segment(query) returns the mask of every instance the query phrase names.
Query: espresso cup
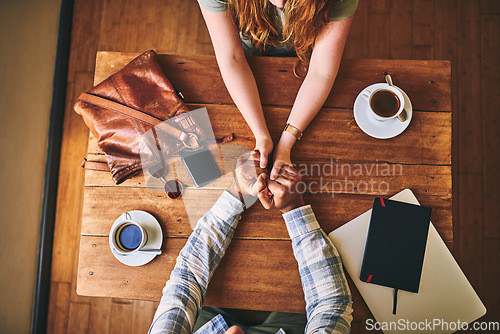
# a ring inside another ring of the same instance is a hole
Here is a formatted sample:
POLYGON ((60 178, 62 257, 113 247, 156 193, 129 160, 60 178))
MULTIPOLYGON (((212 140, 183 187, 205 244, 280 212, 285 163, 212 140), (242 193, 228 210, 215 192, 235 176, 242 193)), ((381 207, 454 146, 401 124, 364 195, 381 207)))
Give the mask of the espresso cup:
POLYGON ((365 89, 361 94, 368 102, 368 107, 371 115, 378 121, 386 121, 398 117, 404 109, 404 97, 400 90, 387 84, 382 84, 385 85, 374 90, 365 89))
POLYGON ((147 239, 147 234, 145 230, 141 225, 136 222, 132 220, 128 219, 113 227, 110 233, 112 237, 112 244, 116 252, 122 255, 129 255, 135 253, 145 246, 147 239))

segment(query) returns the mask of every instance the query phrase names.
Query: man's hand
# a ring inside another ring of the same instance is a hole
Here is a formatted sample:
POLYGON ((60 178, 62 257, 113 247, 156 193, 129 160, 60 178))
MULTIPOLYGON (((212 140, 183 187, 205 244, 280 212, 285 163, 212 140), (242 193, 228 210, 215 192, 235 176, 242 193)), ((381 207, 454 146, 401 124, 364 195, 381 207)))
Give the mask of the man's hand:
MULTIPOLYGON (((268 173, 266 169, 260 167, 260 159, 261 157, 259 152, 254 150, 247 154, 242 155, 238 159, 235 171, 235 181, 228 190, 231 194, 237 198, 242 199, 245 197, 251 196, 256 197, 258 193, 262 191, 266 187, 267 173, 268 173)), ((245 199, 246 206, 249 207, 253 202, 249 206, 246 199, 245 199)))
POLYGON ((296 186, 302 179, 298 171, 291 166, 287 165, 282 167, 278 176, 275 180, 268 180, 267 187, 262 188, 258 195, 258 197, 265 209, 275 208, 284 213, 299 207, 305 205, 302 195, 297 191, 296 186))

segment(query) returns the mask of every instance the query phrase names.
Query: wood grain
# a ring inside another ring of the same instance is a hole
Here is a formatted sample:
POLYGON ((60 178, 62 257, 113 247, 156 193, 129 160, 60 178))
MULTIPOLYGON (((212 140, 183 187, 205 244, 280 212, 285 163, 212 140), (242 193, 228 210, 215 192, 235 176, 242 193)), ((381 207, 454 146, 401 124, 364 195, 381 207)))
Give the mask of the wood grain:
POLYGON ((434 15, 433 0, 413 0, 413 22, 414 26, 412 40, 413 45, 412 50, 412 59, 434 59, 434 15))
MULTIPOLYGON (((64 131, 61 149, 61 157, 58 190, 57 206, 55 228, 59 232, 54 235, 52 258, 52 264, 51 276, 54 281, 67 282, 72 282, 74 260, 78 247, 78 238, 81 222, 81 199, 83 192, 82 182, 84 181, 84 172, 78 165, 85 153, 87 148, 88 129, 82 121, 79 115, 73 113, 67 115, 64 120, 64 126, 72 131, 64 131)), ((78 80, 77 83, 68 85, 68 96, 75 98, 78 91, 91 87, 92 81, 92 73, 79 73, 74 77, 78 80)))
POLYGON ((133 322, 133 301, 130 300, 114 298, 112 302, 111 310, 110 325, 110 334, 134 334, 132 326, 133 322))
POLYGON ((90 304, 84 303, 78 303, 72 302, 69 307, 68 326, 68 333, 83 334, 88 333, 89 320, 90 308, 90 304))
MULTIPOLYGON (((500 273, 500 266, 498 266, 498 259, 500 252, 500 240, 492 238, 485 238, 484 242, 485 266, 484 276, 488 278, 485 280, 484 293, 480 296, 487 307, 489 306, 488 312, 485 317, 480 320, 485 321, 498 322, 498 314, 497 310, 500 310, 500 290, 496 286, 496 278, 500 273)), ((492 334, 494 331, 490 331, 492 334)))
POLYGON ((70 299, 70 291, 71 287, 70 283, 51 282, 50 294, 49 307, 49 315, 47 327, 47 332, 55 334, 64 334, 67 332, 68 324, 68 318, 70 299))
POLYGON ((481 0, 480 3, 480 13, 483 15, 500 15, 500 4, 498 1, 494 0, 481 0))
MULTIPOLYGON (((378 162, 366 163, 338 160, 318 160, 305 162, 296 159, 294 165, 302 176, 305 190, 311 193, 324 192, 347 193, 382 194, 387 195, 391 193, 391 189, 401 189, 410 188, 415 192, 420 194, 448 196, 451 186, 451 167, 439 165, 414 165, 392 164, 378 162)), ((140 171, 119 185, 115 185, 110 173, 91 170, 86 170, 85 185, 97 187, 146 187, 160 191, 163 187, 163 183, 152 177, 147 170, 145 175, 140 171)), ((166 175, 166 180, 175 178, 190 188, 195 187, 180 159, 175 158, 168 161, 169 170, 166 175)), ((226 189, 232 182, 234 175, 230 174, 209 184, 203 188, 218 189, 226 189)), ((226 164, 225 174, 232 173, 233 169, 227 168, 227 163, 233 163, 237 158, 225 155, 222 159, 226 164)), ((105 161, 104 155, 88 155, 88 161, 105 161)))
MULTIPOLYGON (((434 1, 430 0, 413 0, 413 24, 415 29, 413 29, 412 40, 414 46, 432 46, 434 41, 434 1)), ((430 57, 424 59, 432 59, 432 54, 430 57)))
MULTIPOLYGON (((390 49, 389 45, 390 39, 386 37, 390 35, 391 28, 391 24, 388 12, 383 12, 383 7, 378 10, 378 6, 376 2, 372 1, 369 3, 371 4, 369 12, 371 14, 368 19, 368 24, 371 26, 376 26, 379 28, 369 30, 368 41, 368 53, 372 58, 386 59, 389 57, 390 49)), ((388 3, 385 0, 384 3, 388 3)))
POLYGON ((398 27, 390 29, 390 59, 412 59, 412 39, 408 37, 413 35, 413 25, 407 23, 412 21, 412 13, 413 15, 412 7, 413 1, 403 1, 400 2, 390 10, 390 16, 389 18, 391 27, 398 27))
MULTIPOLYGON (((484 215, 493 221, 500 219, 500 209, 496 195, 498 187, 500 187, 500 181, 497 175, 500 165, 500 159, 493 152, 497 151, 500 146, 500 119, 496 117, 500 100, 495 84, 500 82, 500 71, 495 69, 496 63, 500 57, 500 21, 500 16, 487 15, 481 21, 481 30, 482 34, 481 45, 481 85, 482 89, 481 103, 484 114, 482 122, 483 138, 483 186, 484 208, 484 215)), ((500 239, 500 228, 499 224, 485 224, 484 229, 484 234, 489 237, 500 239)))
MULTIPOLYGON (((298 160, 307 161, 313 159, 339 159, 354 161, 378 161, 407 164, 436 164, 449 165, 451 161, 451 114, 444 112, 414 112, 412 122, 407 130, 393 140, 382 140, 370 137, 360 130, 355 121, 351 110, 332 108, 323 108, 304 133, 304 140, 297 143, 294 147, 292 154, 292 161, 298 160), (332 135, 332 129, 335 129, 335 135, 332 135), (333 150, 324 150, 329 146, 333 150)), ((191 110, 206 106, 215 138, 221 138, 234 132, 235 138, 229 145, 241 145, 253 150, 255 144, 254 138, 242 115, 234 105, 188 105, 191 110)), ((278 107, 265 107, 264 111, 271 136, 277 141, 288 116, 290 108, 278 107)), ((101 153, 96 142, 93 138, 89 143, 89 153, 101 153)))
MULTIPOLYGON (((434 207, 432 219, 444 240, 452 247, 453 237, 451 206, 451 149, 450 66, 449 62, 371 61, 346 61, 342 67, 346 72, 339 75, 339 90, 331 94, 332 98, 309 126, 306 135, 308 140, 297 143, 291 158, 304 173, 303 193, 305 201, 312 204, 322 228, 328 233, 369 209, 376 196, 393 194, 407 187, 413 188, 422 204, 434 207), (367 84, 355 76, 362 71, 365 79, 380 77, 387 70, 408 93, 415 87, 415 109, 425 99, 417 97, 425 92, 433 101, 422 105, 423 111, 416 111, 410 128, 394 140, 376 140, 364 134, 357 126, 351 109, 356 95, 367 84), (390 169, 385 174, 379 170, 383 165, 390 169), (381 192, 380 184, 387 185, 381 192), (323 169, 330 163, 329 171, 323 169)), ((186 100, 191 110, 206 106, 215 138, 234 133, 235 141, 212 150, 216 160, 223 151, 219 164, 226 176, 202 189, 195 188, 178 158, 171 158, 168 179, 178 179, 187 185, 181 200, 169 200, 163 192, 161 183, 147 175, 139 174, 117 187, 102 173, 87 171, 82 224, 78 287, 78 294, 130 298, 157 299, 163 282, 172 268, 177 255, 199 218, 210 209, 222 192, 232 181, 231 168, 237 156, 234 147, 253 149, 253 136, 244 119, 229 98, 220 78, 214 57, 158 55, 163 68, 179 89, 189 96, 186 100), (162 256, 146 266, 132 270, 125 268, 114 259, 105 241, 112 223, 125 211, 138 209, 152 213, 160 222, 165 237, 162 256), (139 278, 148 272, 156 273, 146 280, 139 278), (105 246, 107 255, 101 255, 105 246), (103 267, 112 269, 106 273, 103 267), (95 253, 99 248, 101 256, 95 253)), ((298 312, 304 309, 300 279, 296 270, 296 261, 291 257, 290 240, 281 216, 275 212, 265 211, 259 202, 243 216, 225 259, 213 278, 206 303, 225 307, 298 312), (279 280, 281 288, 275 289, 279 280)), ((281 132, 300 81, 288 72, 294 60, 283 58, 255 58, 249 60, 260 87, 288 86, 286 91, 261 89, 265 115, 271 135, 277 140, 281 132)), ((95 79, 96 83, 122 67, 137 54, 99 52, 97 60, 95 79)), ((105 161, 94 137, 89 136, 89 161, 105 161)))
MULTIPOLYGON (((173 0, 175 1, 168 1, 162 2, 161 6, 158 6, 157 10, 159 13, 159 20, 163 23, 159 24, 156 21, 155 27, 158 31, 158 40, 156 44, 158 52, 163 53, 176 53, 179 38, 178 29, 179 25, 183 26, 185 24, 180 19, 180 1, 173 0)), ((110 50, 101 48, 100 50, 110 50)), ((183 42, 181 39, 179 44, 183 42)), ((188 44, 186 40, 184 44, 188 44)), ((145 49, 137 49, 141 51, 145 49)))
POLYGON ((152 322, 155 313, 159 303, 157 302, 149 301, 135 300, 133 303, 133 314, 132 329, 132 333, 147 333, 152 322))
MULTIPOLYGON (((87 187, 84 205, 83 216, 82 235, 91 235, 104 236, 108 235, 112 224, 122 213, 128 210, 142 210, 152 213, 162 225, 164 235, 168 237, 188 237, 199 218, 210 209, 222 192, 222 190, 189 189, 185 191, 184 200, 171 200, 164 193, 145 188, 135 188, 115 187, 111 194, 108 187, 87 187), (187 210, 192 220, 188 219, 187 210), (104 203, 102 198, 108 198, 104 203)), ((304 197, 305 201, 312 204, 317 218, 324 231, 328 233, 337 228, 371 208, 373 200, 380 195, 343 194, 320 193, 316 194, 306 193, 304 197)), ((281 214, 277 212, 264 210, 260 204, 256 202, 253 207, 244 214, 244 219, 240 223, 234 238, 253 239, 289 239, 281 214)), ((451 196, 431 196, 415 193, 422 205, 432 206, 433 210, 431 219, 445 241, 453 241, 451 213, 451 196)))
MULTIPOLYGON (((240 300, 244 299, 248 304, 248 308, 256 310, 279 310, 291 312, 304 312, 304 303, 302 290, 296 262, 288 261, 293 255, 290 241, 278 241, 260 240, 242 241, 234 240, 214 276, 209 287, 206 305, 216 305, 224 307, 241 307, 240 300), (290 291, 272 292, 279 283, 290 287, 290 291), (248 254, 246 261, 242 261, 238 254, 248 254), (286 301, 293 301, 293 305, 287 305, 286 301), (239 275, 245 271, 250 275, 239 275), (249 288, 241 290, 242 285, 249 288), (272 257, 264 255, 272 253, 272 257), (271 275, 263 273, 275 272, 271 275), (257 267, 265 270, 255 270, 257 267)), ((82 238, 80 264, 78 294, 105 296, 115 293, 117 289, 123 292, 121 297, 126 298, 149 300, 159 300, 161 296, 161 291, 175 263, 177 255, 186 242, 187 238, 170 238, 165 244, 163 254, 158 257, 146 266, 136 267, 131 270, 123 271, 126 267, 115 259, 109 248, 108 239, 104 237, 86 236, 82 238), (88 275, 91 270, 94 275, 88 275)))
MULTIPOLYGON (((451 111, 450 83, 450 61, 417 61, 407 60, 395 62, 379 59, 344 59, 331 93, 324 105, 325 107, 352 108, 356 96, 368 85, 384 81, 384 72, 393 75, 394 82, 408 94, 414 103, 414 109, 430 111, 451 111)), ((171 55, 159 55, 159 62, 167 76, 183 94, 187 103, 220 104, 232 104, 232 101, 224 85, 215 60, 214 56, 198 56, 194 57, 171 55)), ((262 105, 292 105, 302 80, 294 76, 292 70, 296 60, 292 58, 266 57, 249 57, 248 62, 253 72, 259 89, 262 105), (273 89, 264 89, 264 87, 273 87, 273 89)), ((99 52, 97 56, 96 73, 94 84, 98 84, 123 67, 139 54, 135 53, 112 52, 99 52)))
MULTIPOLYGON (((500 290, 495 287, 500 270, 498 264, 500 257, 500 229, 498 222, 500 218, 499 195, 496 189, 500 184, 497 175, 500 165, 499 155, 492 152, 498 152, 500 141, 500 121, 494 116, 498 114, 498 104, 500 100, 497 93, 498 85, 500 78, 498 67, 498 60, 500 56, 499 34, 500 24, 500 3, 491 1, 480 1, 480 12, 487 14, 481 16, 480 24, 481 34, 481 103, 483 135, 482 139, 483 147, 483 183, 482 192, 484 225, 483 230, 483 258, 482 265, 484 269, 482 299, 488 310, 488 314, 481 320, 485 321, 496 322, 500 313, 500 290)), ((495 332, 491 329, 490 333, 495 332)))
POLYGON ((368 50, 368 25, 367 21, 368 15, 368 1, 361 1, 363 2, 358 2, 358 6, 355 15, 354 13, 353 24, 352 22, 350 33, 347 40, 343 55, 343 59, 362 58, 369 58, 367 48, 368 50))
POLYGON ((458 102, 461 109, 458 143, 462 148, 458 157, 459 175, 458 184, 462 202, 459 208, 459 227, 461 235, 467 235, 467 238, 460 238, 459 248, 461 249, 458 260, 464 272, 473 286, 477 287, 478 295, 482 294, 483 269, 478 270, 482 265, 477 263, 477 259, 483 258, 483 199, 477 195, 476 189, 482 188, 483 176, 483 158, 482 149, 478 149, 482 146, 482 125, 478 119, 482 119, 482 111, 479 107, 481 102, 480 86, 481 82, 480 67, 480 48, 479 1, 459 1, 458 17, 461 27, 461 33, 459 37, 459 48, 458 69, 468 80, 460 80, 458 88, 460 92, 458 102))
MULTIPOLYGON (((109 333, 109 327, 111 315, 112 298, 103 298, 101 297, 97 298, 93 297, 95 298, 91 298, 91 303, 89 325, 89 333, 96 334, 105 334, 109 333)), ((76 287, 75 292, 76 294, 76 287)))
MULTIPOLYGON (((290 241, 252 240, 242 240, 234 239, 229 249, 215 273, 209 286, 205 305, 215 305, 220 307, 241 308, 243 299, 248 308, 254 310, 270 310, 286 312, 305 313, 305 304, 296 262, 289 260, 293 255, 290 241), (276 289, 276 286, 286 286, 288 289, 276 289), (238 254, 247 254, 243 260, 238 254), (240 287, 247 286, 246 290, 240 287)), ((186 242, 188 238, 169 238, 164 245, 164 252, 147 265, 130 269, 116 260, 112 254, 106 237, 82 236, 80 265, 78 293, 87 295, 110 296, 120 290, 123 298, 150 300, 158 301, 161 297, 161 291, 174 266, 177 255, 186 242)), ((351 290, 355 286, 351 283, 351 290)))

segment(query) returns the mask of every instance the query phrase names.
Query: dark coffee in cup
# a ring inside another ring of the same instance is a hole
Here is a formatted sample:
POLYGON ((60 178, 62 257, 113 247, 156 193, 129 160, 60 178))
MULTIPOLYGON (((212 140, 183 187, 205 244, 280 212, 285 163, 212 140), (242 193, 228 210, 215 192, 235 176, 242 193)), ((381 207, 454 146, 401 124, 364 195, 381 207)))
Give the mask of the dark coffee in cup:
POLYGON ((128 224, 123 227, 119 232, 118 239, 120 245, 126 250, 134 250, 138 248, 141 244, 143 238, 141 229, 137 226, 132 224, 128 224))
POLYGON ((399 111, 401 102, 396 94, 389 90, 384 89, 375 92, 371 97, 370 104, 371 109, 380 117, 391 117, 395 115, 399 111))

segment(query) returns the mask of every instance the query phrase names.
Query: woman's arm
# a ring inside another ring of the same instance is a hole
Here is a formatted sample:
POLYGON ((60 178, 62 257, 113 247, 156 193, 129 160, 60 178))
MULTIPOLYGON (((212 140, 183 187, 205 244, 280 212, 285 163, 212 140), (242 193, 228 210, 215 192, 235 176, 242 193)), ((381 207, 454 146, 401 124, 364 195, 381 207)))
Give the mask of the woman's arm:
MULTIPOLYGON (((299 90, 287 122, 303 132, 322 107, 330 92, 338 72, 343 52, 351 25, 353 16, 341 21, 331 22, 324 26, 318 35, 311 56, 308 72, 299 90)), ((290 164, 290 151, 295 143, 296 139, 293 135, 287 132, 283 132, 274 154, 274 165, 270 176, 271 180, 276 178, 282 165, 286 164, 290 164)))
POLYGON ((260 151, 261 155, 260 166, 266 168, 268 155, 271 153, 273 144, 265 120, 255 80, 246 60, 241 43, 238 31, 228 11, 220 12, 212 12, 205 9, 201 8, 202 13, 210 34, 216 57, 221 74, 225 84, 234 102, 242 114, 253 133, 256 139, 256 150, 260 151))

